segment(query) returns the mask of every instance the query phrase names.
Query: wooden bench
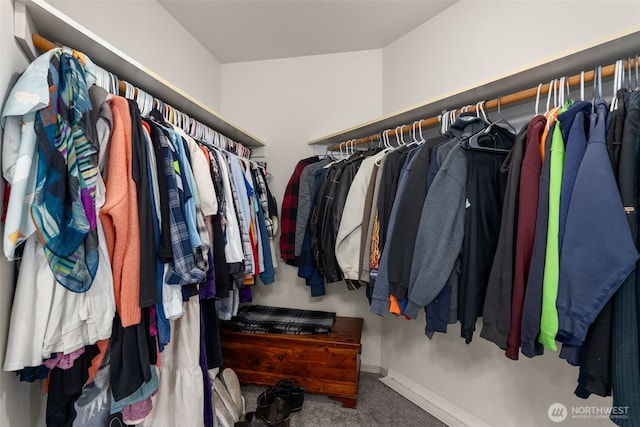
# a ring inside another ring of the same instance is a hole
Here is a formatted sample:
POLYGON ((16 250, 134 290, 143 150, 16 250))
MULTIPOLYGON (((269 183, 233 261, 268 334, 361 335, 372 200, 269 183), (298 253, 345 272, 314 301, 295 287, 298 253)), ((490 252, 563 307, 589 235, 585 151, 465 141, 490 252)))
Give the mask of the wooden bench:
POLYGON ((233 369, 242 383, 271 386, 284 377, 293 378, 310 393, 325 395, 341 402, 345 408, 355 408, 357 403, 358 386, 360 365, 361 335, 363 323, 363 318, 337 317, 330 335, 257 334, 244 332, 235 332, 225 327, 223 322, 220 328, 224 366, 233 369))

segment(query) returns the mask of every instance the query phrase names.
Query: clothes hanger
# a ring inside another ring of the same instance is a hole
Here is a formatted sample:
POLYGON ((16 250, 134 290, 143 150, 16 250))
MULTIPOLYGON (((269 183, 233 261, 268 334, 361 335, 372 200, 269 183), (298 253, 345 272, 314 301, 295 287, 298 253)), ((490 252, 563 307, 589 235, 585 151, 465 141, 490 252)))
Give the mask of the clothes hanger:
MULTIPOLYGON (((504 117, 501 112, 501 100, 502 96, 497 97, 497 113, 499 118, 498 121, 497 121, 492 124, 505 124, 510 131, 514 134, 517 134, 517 131, 513 125, 505 118, 504 117)), ((483 111, 484 113, 484 109, 483 107, 483 111)), ((484 105, 484 100, 483 103, 484 105)), ((486 120, 486 115, 485 118, 486 120)))
MULTIPOLYGON (((621 78, 625 73, 620 74, 621 68, 621 60, 617 60, 615 64, 614 73, 613 94, 610 106, 610 112, 617 110, 618 105, 617 104, 617 97, 616 95, 618 90, 622 87, 621 78)), ((622 66, 623 68, 623 63, 622 66)))
POLYGON ((510 152, 510 149, 500 148, 498 146, 501 141, 499 136, 490 132, 492 124, 489 127, 478 132, 468 137, 467 139, 463 140, 462 148, 469 150, 473 150, 501 154, 505 154, 510 152))
POLYGON ((445 126, 446 114, 444 110, 443 111, 438 117, 438 120, 440 124, 440 133, 443 134, 445 133, 445 126))
POLYGON ((405 144, 403 142, 401 139, 401 134, 399 137, 398 132, 399 126, 396 126, 394 130, 394 134, 396 139, 396 145, 399 147, 405 144))
POLYGON ((539 83, 537 90, 535 106, 535 115, 538 116, 539 114, 539 104, 541 89, 543 85, 542 83, 539 83))
POLYGON ((438 116, 438 118, 440 125, 440 133, 443 134, 446 132, 445 120, 446 120, 447 115, 446 110, 442 110, 444 111, 438 116))
POLYGON ((415 121, 412 125, 413 141, 408 145, 419 145, 427 141, 422 136, 421 128, 420 124, 422 120, 418 121, 415 121), (420 136, 420 140, 418 140, 416 132, 416 128, 420 130, 419 134, 420 136))
MULTIPOLYGON (((500 96, 498 99, 498 108, 499 120, 492 122, 489 120, 484 109, 485 101, 481 101, 476 104, 476 109, 477 117, 480 118, 480 114, 482 114, 485 122, 489 123, 487 127, 479 131, 467 138, 463 145, 463 148, 496 153, 508 153, 511 149, 498 148, 499 136, 491 132, 493 127, 503 122, 507 124, 507 130, 511 131, 514 136, 517 133, 511 124, 502 117, 500 110, 500 96), (493 146, 485 144, 490 141, 493 146)), ((497 127, 504 129, 501 125, 497 127)))
POLYGON ((483 100, 478 102, 475 107, 476 111, 476 115, 478 119, 479 118, 480 118, 482 114, 482 118, 487 122, 489 121, 485 110, 485 103, 487 103, 483 100))
POLYGON ((426 140, 423 136, 422 131, 422 127, 421 122, 426 119, 420 119, 418 123, 419 134, 421 139, 422 143, 426 142, 426 140))
POLYGON ((555 84, 555 80, 551 80, 549 83, 549 87, 547 97, 546 109, 546 113, 544 114, 548 114, 550 111, 550 103, 553 90, 553 85, 555 84))
POLYGON ((640 88, 640 82, 639 63, 639 57, 637 54, 635 57, 635 74, 636 86, 635 90, 639 90, 640 88))

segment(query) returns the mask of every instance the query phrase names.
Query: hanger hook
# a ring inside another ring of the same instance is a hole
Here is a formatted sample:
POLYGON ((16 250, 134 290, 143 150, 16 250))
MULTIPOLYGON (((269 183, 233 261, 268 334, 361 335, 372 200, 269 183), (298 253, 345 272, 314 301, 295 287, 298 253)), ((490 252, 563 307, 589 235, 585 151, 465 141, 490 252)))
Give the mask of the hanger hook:
POLYGON ((636 90, 640 89, 640 72, 638 72, 638 67, 639 69, 638 62, 638 55, 636 55, 636 61, 635 59, 636 65, 636 90))
POLYGON ((553 90, 554 79, 549 82, 548 89, 546 109, 547 112, 550 111, 550 103, 553 90))
POLYGON ((541 89, 543 85, 544 84, 540 83, 539 84, 537 88, 536 98, 535 107, 535 112, 536 116, 539 115, 539 105, 541 89))
POLYGON ((443 134, 447 131, 446 130, 445 122, 448 116, 448 115, 445 109, 443 111, 439 117, 440 125, 440 130, 441 134, 443 134))

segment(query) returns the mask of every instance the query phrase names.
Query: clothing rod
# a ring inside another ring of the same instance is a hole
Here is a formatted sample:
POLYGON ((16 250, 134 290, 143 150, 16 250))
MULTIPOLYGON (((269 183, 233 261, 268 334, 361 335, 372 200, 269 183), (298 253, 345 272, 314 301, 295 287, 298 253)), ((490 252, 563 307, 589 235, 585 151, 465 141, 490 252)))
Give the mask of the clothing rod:
MULTIPOLYGON (((485 110, 492 109, 519 102, 536 97, 538 93, 538 86, 523 90, 487 101, 482 105, 485 110)), ((398 132, 403 134, 411 132, 415 129, 428 127, 440 124, 439 116, 434 116, 426 119, 420 120, 419 125, 414 126, 415 122, 398 127, 398 132)), ((380 133, 364 137, 348 141, 348 146, 367 144, 379 141, 380 133)), ((615 63, 601 67, 601 77, 605 78, 613 76, 615 71, 615 63)), ((579 85, 581 81, 581 74, 576 74, 567 79, 569 86, 579 85)), ((592 82, 595 76, 595 71, 584 72, 584 83, 592 82)), ((545 83, 540 88, 540 95, 547 94, 550 88, 553 88, 554 83, 545 83)), ((328 147, 326 151, 335 151, 340 150, 341 145, 344 149, 346 142, 334 144, 328 147)), ((634 67, 638 56, 629 58, 629 63, 625 58, 625 70, 629 67, 634 67)), ((464 107, 464 111, 469 112, 475 112, 477 106, 473 105, 468 108, 464 107)), ((383 134, 395 133, 396 128, 383 130, 383 134)), ((455 110, 457 115, 462 112, 461 107, 455 110)))

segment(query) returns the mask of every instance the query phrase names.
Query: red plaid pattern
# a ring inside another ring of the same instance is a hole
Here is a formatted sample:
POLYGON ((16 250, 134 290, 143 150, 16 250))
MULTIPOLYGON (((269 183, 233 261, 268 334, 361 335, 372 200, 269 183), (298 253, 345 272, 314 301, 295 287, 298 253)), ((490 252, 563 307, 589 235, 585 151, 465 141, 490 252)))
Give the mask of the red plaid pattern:
POLYGON ((295 255, 295 236, 300 178, 303 170, 308 165, 314 163, 320 160, 316 155, 299 161, 294 170, 287 185, 283 199, 281 213, 280 236, 280 252, 282 260, 287 264, 297 266, 297 261, 295 255))

